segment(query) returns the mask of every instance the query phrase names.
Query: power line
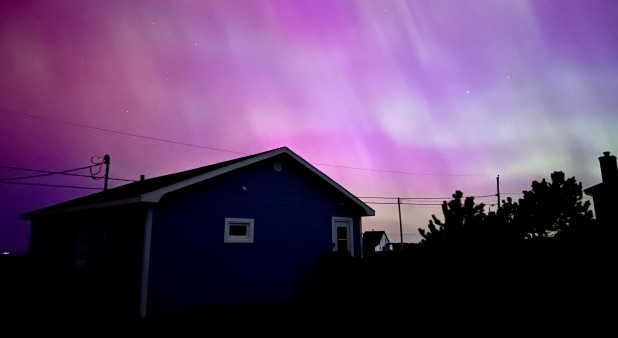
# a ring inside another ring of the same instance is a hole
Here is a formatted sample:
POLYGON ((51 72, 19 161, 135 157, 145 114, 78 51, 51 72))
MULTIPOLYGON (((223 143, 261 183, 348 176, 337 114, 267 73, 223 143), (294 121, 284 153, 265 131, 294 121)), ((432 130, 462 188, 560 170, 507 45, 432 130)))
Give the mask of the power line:
MULTIPOLYGON (((19 184, 15 180, 34 178, 55 175, 63 175, 83 177, 89 177, 93 179, 102 179, 103 177, 96 176, 93 174, 89 175, 77 174, 71 172, 87 169, 91 169, 94 167, 101 167, 103 163, 95 163, 93 165, 61 171, 52 171, 14 166, 4 165, 0 165, 0 168, 34 172, 38 172, 43 174, 0 179, 0 183, 6 183, 19 184)), ((407 197, 401 198, 395 197, 373 196, 367 197, 358 197, 361 199, 371 199, 394 200, 428 201, 435 200, 447 200, 447 197, 407 197)), ((441 206, 443 203, 424 203, 394 202, 384 202, 364 201, 368 204, 378 204, 389 205, 398 204, 420 206, 441 206)), ((36 183, 23 183, 23 185, 34 185, 56 187, 65 187, 91 189, 99 189, 97 188, 83 187, 36 183)), ((116 178, 107 178, 111 180, 127 182, 138 182, 135 180, 116 178)), ((489 194, 489 195, 467 196, 469 197, 482 198, 495 196, 495 194, 489 194)))
POLYGON ((11 111, 2 111, 3 113, 26 116, 54 122, 61 123, 84 128, 106 132, 119 134, 124 136, 128 136, 151 140, 186 146, 194 147, 218 151, 246 155, 250 155, 247 153, 211 147, 176 141, 155 137, 131 133, 116 130, 94 126, 78 123, 57 119, 40 116, 31 114, 11 111))
MULTIPOLYGON (((398 200, 396 199, 405 200, 451 200, 453 199, 452 195, 451 197, 392 197, 378 196, 375 196, 371 197, 359 197, 357 198, 364 199, 377 199, 398 200)), ((484 198, 493 197, 497 195, 495 194, 490 194, 486 195, 475 195, 463 196, 465 197, 484 198)), ((374 203, 379 204, 379 202, 371 202, 374 203)))
POLYGON ((490 194, 486 195, 476 195, 466 196, 469 197, 480 198, 493 197, 497 195, 495 194, 490 194))
POLYGON ((391 205, 395 205, 399 204, 404 205, 426 206, 440 206, 443 204, 433 203, 407 203, 401 202, 403 203, 391 202, 378 202, 364 201, 364 203, 371 204, 391 205))
MULTIPOLYGON (((408 197, 406 198, 402 197, 399 199, 406 200, 431 200, 429 199, 442 200, 451 198, 453 197, 408 197)), ((397 199, 397 197, 360 197, 358 198, 365 199, 397 199)))
MULTIPOLYGON (((73 173, 73 171, 83 170, 94 167, 100 167, 102 163, 79 168, 66 170, 64 171, 51 171, 38 169, 19 167, 18 166, 0 165, 0 168, 34 172, 38 172, 43 174, 37 175, 21 176, 17 177, 5 178, 0 179, 0 181, 12 181, 17 180, 34 178, 43 177, 55 175, 61 175, 79 177, 85 177, 95 179, 102 179, 104 176, 99 176, 73 173)), ((114 178, 110 177, 109 180, 128 182, 137 182, 137 180, 126 179, 120 178, 114 178)))
MULTIPOLYGON (((71 172, 87 169, 90 169, 94 167, 101 167, 103 163, 95 163, 95 164, 88 166, 72 169, 61 171, 53 171, 38 169, 6 165, 0 165, 0 168, 34 172, 38 172, 43 174, 0 179, 1 181, 16 180, 56 175, 62 175, 82 177, 87 177, 95 179, 99 179, 104 178, 101 176, 77 174, 71 172)), ((445 200, 452 197, 402 197, 401 200, 445 200)), ((397 197, 370 196, 371 197, 358 197, 362 199, 397 199, 397 197)), ((111 180, 129 182, 138 182, 136 180, 117 178, 107 178, 111 180)), ((493 196, 495 195, 482 195, 473 197, 480 197, 478 198, 493 196)))
POLYGON ((1 181, 0 180, 0 184, 11 184, 22 185, 41 186, 50 187, 71 188, 82 189, 99 190, 103 190, 100 188, 91 187, 77 186, 67 185, 51 184, 35 183, 21 182, 1 181))
POLYGON ((100 188, 80 186, 70 185, 41 183, 23 182, 15 182, 18 180, 30 179, 55 175, 63 175, 83 177, 89 177, 96 180, 103 178, 97 176, 92 170, 93 167, 100 167, 104 162, 98 163, 93 161, 92 165, 60 171, 52 171, 37 169, 20 167, 16 166, 0 165, 0 168, 15 170, 34 172, 38 172, 40 174, 0 179, 0 184, 11 184, 35 186, 55 187, 66 188, 101 190, 100 188), (90 175, 76 174, 72 172, 83 170, 88 169, 90 170, 90 175))
POLYGON ((91 167, 95 165, 91 165, 79 168, 71 169, 60 172, 37 169, 27 168, 15 166, 4 165, 0 165, 0 168, 11 169, 25 171, 37 172, 46 173, 61 173, 75 171, 86 169, 90 168, 91 167))
POLYGON ((125 179, 117 178, 111 178, 111 177, 107 179, 117 181, 130 182, 138 182, 138 180, 125 179))
MULTIPOLYGON (((161 138, 126 132, 78 123, 57 119, 40 116, 32 114, 4 110, 0 112, 7 114, 20 115, 54 122, 64 124, 100 131, 119 134, 119 135, 135 137, 150 140, 205 149, 230 153, 246 155, 250 155, 249 153, 218 148, 177 141, 161 138)), ((310 163, 317 166, 325 166, 339 168, 358 170, 377 172, 391 173, 412 175, 433 176, 444 176, 467 177, 475 176, 479 177, 490 176, 495 176, 488 174, 455 174, 433 173, 424 173, 389 170, 367 168, 319 163, 309 162, 310 163)))
POLYGON ((493 176, 495 175, 483 174, 453 174, 431 173, 425 173, 413 172, 399 171, 378 169, 364 168, 348 166, 337 165, 317 163, 311 163, 317 165, 333 167, 339 168, 359 170, 378 172, 391 173, 412 175, 431 176, 456 176, 460 177, 481 176, 493 176))
POLYGON ((72 169, 61 171, 47 171, 35 169, 22 168, 9 166, 0 165, 0 167, 24 171, 39 172, 43 174, 14 177, 1 179, 0 180, 5 181, 11 180, 10 181, 43 177, 55 175, 63 175, 83 177, 93 177, 93 175, 75 174, 71 172, 88 169, 98 165, 92 165, 84 167, 72 169))
POLYGON ((406 205, 423 206, 440 206, 443 204, 432 203, 434 204, 426 203, 406 203, 402 202, 401 205, 406 205))
MULTIPOLYGON (((417 233, 404 233, 403 236, 418 236, 420 237, 421 235, 417 233)), ((390 233, 385 233, 388 235, 398 235, 400 234, 390 233)))

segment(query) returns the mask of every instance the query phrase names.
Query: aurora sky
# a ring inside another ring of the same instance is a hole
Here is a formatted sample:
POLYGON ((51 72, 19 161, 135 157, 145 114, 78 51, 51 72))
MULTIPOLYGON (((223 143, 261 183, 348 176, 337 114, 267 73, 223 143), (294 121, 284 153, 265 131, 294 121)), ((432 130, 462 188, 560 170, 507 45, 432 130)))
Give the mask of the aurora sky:
MULTIPOLYGON (((495 210, 498 175, 501 197, 518 198, 535 180, 548 179, 552 171, 562 171, 588 187, 601 182, 598 158, 605 151, 618 154, 618 2, 614 0, 528 0, 508 1, 468 0, 394 1, 388 0, 198 1, 0 1, 0 251, 26 252, 30 223, 18 219, 21 213, 96 192, 104 182, 90 178, 90 169, 69 172, 85 176, 50 175, 33 178, 22 177, 80 168, 99 162, 104 154, 111 156, 109 187, 113 188, 143 175, 147 178, 198 167, 286 145, 375 209, 376 216, 363 219, 363 230, 385 230, 393 243, 400 240, 397 197, 408 198, 401 206, 403 237, 405 242, 419 242, 418 228, 426 226, 432 214, 442 217, 438 204, 458 190, 495 210)), ((93 167, 91 173, 101 177, 100 167, 93 167)))

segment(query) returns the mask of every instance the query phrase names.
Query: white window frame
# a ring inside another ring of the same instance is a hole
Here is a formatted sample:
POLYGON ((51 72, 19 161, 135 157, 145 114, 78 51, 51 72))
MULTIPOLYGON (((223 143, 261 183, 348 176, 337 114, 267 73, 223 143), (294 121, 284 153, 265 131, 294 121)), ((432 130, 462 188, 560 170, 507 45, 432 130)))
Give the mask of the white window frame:
POLYGON ((250 218, 225 218, 224 239, 224 243, 254 243, 254 219, 250 218), (240 236, 230 235, 230 224, 244 224, 248 227, 246 236, 240 236))
POLYGON ((333 251, 338 251, 337 232, 337 227, 342 225, 340 223, 346 223, 347 232, 348 234, 347 243, 348 247, 347 249, 352 256, 355 257, 354 246, 353 219, 348 217, 332 217, 332 233, 333 251))

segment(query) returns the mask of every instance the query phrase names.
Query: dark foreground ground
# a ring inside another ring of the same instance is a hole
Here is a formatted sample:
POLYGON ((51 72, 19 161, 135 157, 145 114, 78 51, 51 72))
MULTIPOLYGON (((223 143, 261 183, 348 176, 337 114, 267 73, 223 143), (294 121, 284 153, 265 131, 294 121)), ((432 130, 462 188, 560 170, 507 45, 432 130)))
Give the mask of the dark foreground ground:
POLYGON ((152 334, 182 337, 258 334, 271 336, 346 335, 408 335, 419 334, 444 335, 481 334, 494 336, 533 335, 557 336, 566 334, 584 337, 615 336, 618 329, 618 284, 616 259, 603 252, 583 254, 553 250, 548 257, 535 255, 539 259, 512 259, 484 254, 480 256, 473 255, 421 256, 417 253, 414 258, 398 255, 369 257, 363 260, 328 260, 303 291, 296 302, 287 304, 253 304, 203 307, 141 319, 115 317, 114 313, 100 311, 96 306, 49 292, 49 282, 23 273, 19 264, 5 266, 0 277, 0 335, 7 337, 35 334, 77 336, 152 334), (38 295, 35 290, 44 290, 47 284, 48 290, 38 295))
POLYGON ((180 337, 220 336, 227 335, 237 336, 246 335, 297 337, 342 335, 346 336, 395 335, 403 334, 407 336, 418 335, 485 335, 496 337, 542 335, 553 337, 566 335, 579 337, 616 336, 616 314, 615 303, 608 304, 602 300, 569 299, 559 304, 548 304, 539 302, 523 304, 514 300, 502 301, 502 295, 496 294, 494 300, 468 298, 455 302, 439 302, 429 305, 407 300, 401 302, 389 301, 381 306, 377 304, 370 306, 336 306, 335 302, 307 305, 274 305, 258 304, 242 306, 196 309, 144 319, 120 319, 94 315, 69 313, 61 308, 47 315, 38 314, 33 317, 24 312, 19 316, 7 316, 0 318, 1 327, 0 332, 5 337, 40 334, 70 336, 117 336, 148 335, 180 337))

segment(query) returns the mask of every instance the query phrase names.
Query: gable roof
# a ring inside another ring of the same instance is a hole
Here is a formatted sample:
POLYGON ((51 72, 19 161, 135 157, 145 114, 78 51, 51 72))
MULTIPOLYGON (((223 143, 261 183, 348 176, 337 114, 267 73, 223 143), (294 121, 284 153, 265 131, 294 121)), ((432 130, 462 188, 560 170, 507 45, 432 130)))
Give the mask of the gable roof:
POLYGON ((363 242, 363 246, 366 248, 372 248, 378 245, 383 237, 386 237, 387 241, 389 241, 385 231, 366 231, 365 233, 364 231, 362 238, 363 242))
POLYGON ((364 211, 364 216, 375 216, 374 210, 336 182, 285 146, 275 149, 206 166, 135 182, 40 209, 20 215, 20 219, 31 220, 39 216, 110 206, 134 203, 158 203, 163 196, 169 193, 253 164, 282 154, 287 154, 355 203, 364 211))
POLYGON ((583 190, 586 195, 593 196, 604 189, 604 184, 602 183, 600 183, 593 186, 583 189, 583 190))

